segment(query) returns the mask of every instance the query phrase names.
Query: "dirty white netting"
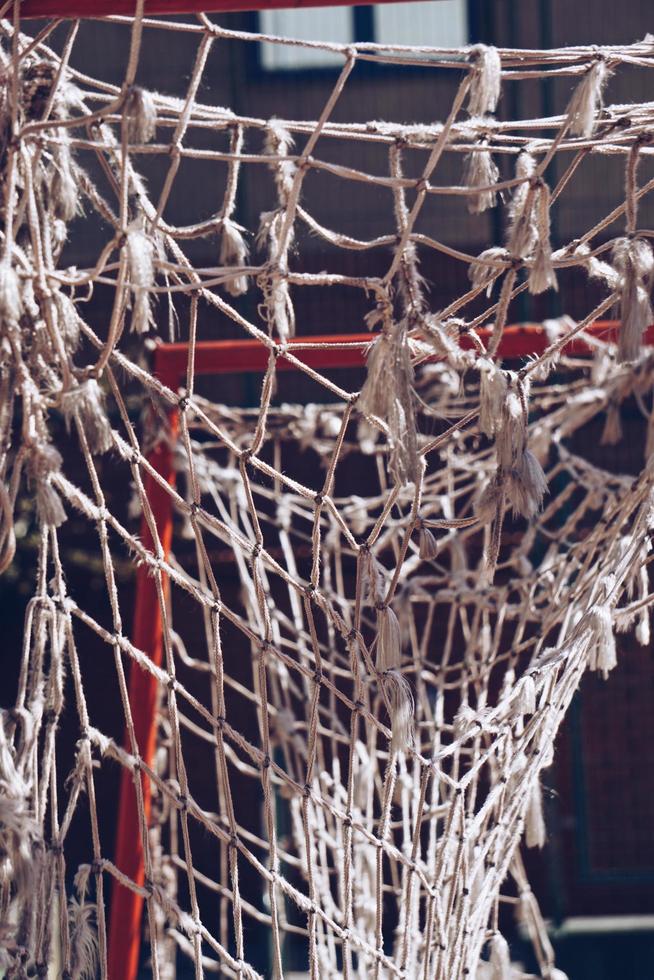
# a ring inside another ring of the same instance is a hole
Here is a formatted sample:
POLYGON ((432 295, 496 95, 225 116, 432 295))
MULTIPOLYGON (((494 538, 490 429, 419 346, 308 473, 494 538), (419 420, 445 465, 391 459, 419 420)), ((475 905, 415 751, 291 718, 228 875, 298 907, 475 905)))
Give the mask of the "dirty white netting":
POLYGON ((643 175, 650 162, 654 103, 608 105, 609 77, 654 68, 653 39, 624 48, 536 51, 328 46, 344 63, 317 121, 268 119, 213 105, 202 77, 215 49, 260 42, 199 17, 185 24, 117 19, 92 30, 124 33, 120 84, 93 80, 74 66, 86 24, 13 24, 7 3, 2 24, 1 496, 1 567, 30 587, 16 705, 0 725, 0 962, 9 975, 106 976, 112 893, 144 897, 144 960, 153 976, 204 975, 281 977, 293 968, 317 977, 520 977, 502 934, 517 914, 531 937, 542 977, 560 977, 522 862, 520 842, 541 847, 546 836, 539 779, 552 760, 556 732, 585 670, 609 673, 616 661, 615 631, 632 629, 649 644, 648 536, 652 525, 652 359, 640 342, 650 321, 651 232, 639 230, 639 203, 654 187, 643 175), (350 75, 365 62, 421 67, 425 86, 458 80, 448 117, 431 125, 337 121, 350 75), (327 304, 337 294, 355 311, 332 328, 376 333, 364 373, 317 372, 284 345, 312 329, 297 311, 312 290, 327 304), (543 356, 502 363, 503 335, 516 296, 555 288, 562 283, 596 281, 586 318, 550 321, 543 356), (255 409, 224 407, 226 379, 200 379, 197 341, 249 336, 271 353, 255 409), (583 235, 552 252, 549 227, 578 171, 599 160, 623 169, 625 193, 583 235), (489 207, 506 216, 506 238, 475 257, 448 245, 449 221, 420 222, 429 207, 458 201, 482 222, 489 207), (322 179, 378 191, 377 237, 354 237, 331 227, 318 190, 322 179), (159 58, 180 38, 196 46, 186 97, 147 92, 134 84, 149 44, 159 58), (114 862, 119 772, 133 773, 140 819, 132 846, 144 856, 144 879, 132 882, 114 862), (514 120, 500 90, 542 78, 567 80, 565 100, 548 119, 514 120), (155 528, 144 483, 155 484, 149 455, 158 444, 174 451, 177 489, 160 479, 176 513, 172 551, 155 528), (162 667, 134 644, 132 620, 137 565, 164 618, 162 667), (158 678, 158 707, 155 753, 135 739, 127 693, 128 669, 158 678), (417 264, 435 251, 468 267, 470 284, 436 311, 417 264), (621 405, 627 399, 645 419, 631 472, 601 465, 599 442, 619 444, 621 405), (203 191, 207 211, 193 225, 171 220, 180 173, 196 162, 215 168, 203 191), (188 342, 186 378, 175 390, 153 376, 151 337, 188 342), (237 202, 242 179, 255 172, 266 202, 258 227, 243 228, 237 202), (316 404, 287 404, 276 364, 284 351, 316 404), (614 307, 622 320, 617 346, 594 340, 587 327, 614 307), (585 359, 572 359, 562 350, 571 333, 588 338, 585 359), (303 247, 322 246, 318 271, 303 266, 303 247), (348 251, 350 272, 330 271, 331 259, 348 251), (548 168, 556 157, 561 176, 548 187, 548 168))

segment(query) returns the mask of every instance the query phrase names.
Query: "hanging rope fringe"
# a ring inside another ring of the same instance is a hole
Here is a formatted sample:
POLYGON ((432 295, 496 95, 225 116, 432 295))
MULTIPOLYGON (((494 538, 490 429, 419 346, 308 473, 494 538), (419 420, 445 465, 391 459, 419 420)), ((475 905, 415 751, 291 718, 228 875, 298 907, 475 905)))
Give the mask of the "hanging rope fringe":
POLYGON ((471 117, 482 117, 495 111, 500 96, 501 84, 501 61, 499 53, 495 47, 479 44, 470 49, 469 58, 473 66, 468 101, 468 111, 471 117))
POLYGON ((516 165, 516 177, 521 179, 522 183, 517 186, 509 205, 509 224, 507 234, 507 248, 511 255, 517 258, 526 259, 532 252, 539 239, 538 230, 534 216, 534 197, 536 189, 532 182, 536 167, 533 156, 529 152, 524 152, 519 155, 516 165))
POLYGON ((606 680, 609 673, 617 664, 617 657, 615 639, 613 629, 613 617, 610 607, 605 604, 598 604, 589 614, 590 625, 592 632, 592 639, 589 657, 589 669, 599 671, 606 680))
POLYGON ((649 292, 648 281, 654 268, 654 255, 648 242, 635 238, 621 238, 616 240, 612 252, 613 263, 620 277, 617 286, 620 298, 620 313, 621 327, 618 344, 618 355, 621 362, 636 361, 641 351, 643 333, 652 321, 653 316, 649 292))
POLYGON ((438 553, 438 546, 437 541, 434 535, 429 529, 422 525, 419 534, 419 555, 422 560, 431 560, 437 557, 438 553))
MULTIPOLYGON (((222 227, 221 245, 219 259, 221 265, 227 267, 242 267, 246 264, 248 256, 248 249, 243 236, 244 229, 226 217, 223 222, 222 227)), ((225 287, 231 296, 239 296, 247 292, 248 286, 247 275, 236 275, 228 280, 225 287)))
POLYGON ((481 252, 475 262, 471 263, 468 272, 468 276, 475 289, 486 289, 486 296, 490 298, 494 282, 501 273, 502 269, 508 267, 511 258, 509 252, 501 247, 492 247, 481 252))
POLYGON ((487 140, 479 144, 465 157, 463 171, 463 185, 478 190, 477 194, 468 198, 468 211, 473 214, 478 214, 496 206, 497 194, 493 187, 499 180, 499 170, 492 157, 487 140))
POLYGON ((139 335, 149 331, 154 324, 150 298, 150 291, 154 284, 155 271, 154 262, 154 245, 145 233, 142 219, 138 219, 128 229, 126 237, 126 247, 129 270, 129 278, 131 289, 131 329, 139 335))
MULTIPOLYGON (((635 360, 640 356, 643 333, 652 320, 652 310, 650 298, 652 273, 654 268, 654 254, 648 242, 637 236, 638 196, 637 174, 641 155, 641 147, 648 137, 637 137, 632 143, 625 170, 625 202, 626 236, 615 240, 612 252, 613 264, 618 275, 613 284, 619 295, 621 327, 618 346, 619 361, 626 362, 635 360)), ((612 275, 609 270, 605 277, 611 285, 612 275)), ((596 270, 601 274, 606 272, 600 264, 596 270)))
POLYGON ((493 936, 490 942, 490 954, 491 980, 513 980, 514 972, 512 967, 509 947, 507 942, 503 936, 497 931, 493 936))
POLYGON ((401 651, 402 647, 400 625, 396 615, 388 605, 378 610, 377 617, 378 621, 376 667, 390 714, 392 737, 391 748, 393 752, 398 751, 407 752, 413 743, 413 727, 414 703, 410 686, 400 671, 402 658, 401 651))
POLYGON ((124 112, 127 125, 127 135, 129 143, 142 144, 148 143, 155 137, 157 124, 157 114, 155 101, 151 93, 137 86, 133 86, 126 99, 124 112))
POLYGON ((95 928, 95 906, 72 897, 69 903, 68 914, 70 929, 70 975, 77 980, 91 980, 97 975, 98 965, 98 949, 97 936, 95 928))
POLYGON ((59 527, 66 519, 66 513, 60 498, 52 485, 52 476, 60 471, 63 461, 60 453, 52 446, 46 444, 33 449, 28 458, 28 470, 31 482, 35 491, 36 507, 39 520, 43 526, 59 527))
POLYGON ((552 251, 550 241, 550 191, 545 183, 541 182, 538 188, 536 211, 536 243, 534 253, 534 257, 529 276, 529 291, 533 294, 539 294, 550 288, 558 290, 557 281, 552 262, 552 251))
MULTIPOLYGON (((219 260, 221 265, 227 267, 244 267, 248 258, 248 248, 243 235, 245 229, 234 222, 232 216, 235 209, 241 163, 240 156, 243 150, 244 138, 243 127, 238 126, 233 129, 230 141, 230 152, 233 156, 229 163, 228 176, 222 208, 221 245, 219 260)), ((225 288, 230 295, 235 296, 243 295, 248 290, 248 277, 241 274, 228 279, 225 288)))
POLYGON ((272 165, 279 204, 278 210, 261 214, 257 243, 260 247, 267 241, 270 258, 270 270, 261 280, 264 296, 265 313, 271 330, 275 330, 283 343, 295 334, 295 316, 289 293, 287 277, 288 269, 288 253, 293 240, 292 227, 283 239, 286 212, 292 190, 296 167, 293 161, 284 159, 294 144, 290 134, 277 120, 271 120, 268 125, 265 144, 265 153, 276 158, 272 165))
POLYGON ((382 334, 370 347, 367 359, 367 377, 360 394, 358 405, 363 414, 380 420, 384 424, 389 443, 389 469, 397 483, 420 482, 421 462, 419 457, 413 391, 413 373, 406 335, 406 327, 402 324, 394 324, 390 329, 382 334))
POLYGON ((533 787, 529 799, 525 824, 525 842, 528 848, 537 848, 542 849, 546 841, 546 828, 543 814, 542 791, 540 783, 536 782, 533 787))
POLYGON ((69 429, 73 419, 78 419, 88 439, 91 451, 95 453, 105 453, 111 448, 113 442, 111 429, 104 406, 104 395, 98 383, 93 379, 89 379, 62 395, 62 411, 69 429))
POLYGON ((593 133, 598 115, 602 107, 602 92, 610 74, 607 64, 603 58, 598 58, 587 70, 575 91, 568 107, 568 122, 572 136, 591 137, 593 133))

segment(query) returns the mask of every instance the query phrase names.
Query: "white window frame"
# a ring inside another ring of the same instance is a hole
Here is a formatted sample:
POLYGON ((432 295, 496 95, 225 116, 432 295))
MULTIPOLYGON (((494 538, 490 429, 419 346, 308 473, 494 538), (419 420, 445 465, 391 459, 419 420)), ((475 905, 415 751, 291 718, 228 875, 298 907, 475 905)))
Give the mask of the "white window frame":
MULTIPOLYGON (((357 40, 373 40, 379 43, 420 44, 448 47, 459 47, 468 43, 468 0, 416 0, 410 3, 375 4, 368 13, 372 13, 373 36, 357 40), (384 36, 384 28, 392 29, 394 20, 401 28, 413 25, 422 10, 431 15, 436 14, 435 22, 441 21, 446 30, 441 33, 442 40, 428 32, 417 38, 412 31, 400 30, 400 38, 394 29, 392 38, 384 36)), ((345 44, 355 41, 356 14, 352 6, 261 10, 258 15, 258 29, 261 33, 304 40, 323 39, 345 44)), ((262 69, 273 73, 287 71, 339 70, 343 63, 342 57, 319 48, 294 47, 263 42, 260 46, 259 62, 262 69)))

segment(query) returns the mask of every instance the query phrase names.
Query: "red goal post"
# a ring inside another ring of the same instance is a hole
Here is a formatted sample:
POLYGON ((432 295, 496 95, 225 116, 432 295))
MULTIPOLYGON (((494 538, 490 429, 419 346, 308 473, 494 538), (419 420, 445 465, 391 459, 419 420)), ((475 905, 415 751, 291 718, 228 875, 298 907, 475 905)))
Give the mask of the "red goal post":
MULTIPOLYGON (((241 12, 266 9, 291 9, 330 6, 355 6, 350 0, 260 0, 146 0, 143 11, 145 15, 178 15, 188 13, 214 13, 241 12)), ((33 18, 46 17, 79 18, 94 18, 115 15, 124 15, 133 16, 138 8, 137 0, 24 0, 20 5, 21 16, 33 18)), ((374 0, 375 4, 395 2, 408 2, 408 0, 374 0)))

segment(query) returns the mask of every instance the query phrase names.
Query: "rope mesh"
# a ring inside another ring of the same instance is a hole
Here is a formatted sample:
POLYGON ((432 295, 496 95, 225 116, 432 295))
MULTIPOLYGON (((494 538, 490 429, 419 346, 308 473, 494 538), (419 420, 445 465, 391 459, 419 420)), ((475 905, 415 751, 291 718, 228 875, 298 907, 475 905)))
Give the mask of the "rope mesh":
POLYGON ((295 967, 314 977, 520 977, 501 932, 514 911, 528 930, 543 978, 561 978, 519 849, 544 845, 541 773, 552 764, 555 735, 586 669, 609 673, 616 662, 615 631, 635 629, 640 643, 649 644, 648 547, 652 523, 652 358, 640 347, 651 318, 649 291, 654 259, 637 210, 654 181, 638 182, 638 167, 648 156, 653 104, 603 105, 603 86, 613 72, 654 67, 652 38, 627 47, 533 51, 318 45, 342 55, 343 67, 316 122, 256 118, 203 102, 203 77, 213 46, 262 40, 199 18, 188 23, 112 18, 131 40, 122 85, 96 81, 74 68, 78 24, 48 23, 31 37, 15 17, 2 23, 4 232, 0 270, 3 571, 20 559, 26 520, 34 527, 36 580, 27 609, 17 699, 0 726, 1 966, 16 978, 55 967, 76 978, 107 975, 110 898, 128 891, 144 899, 147 955, 152 977, 170 977, 188 960, 198 976, 280 977, 295 967), (364 61, 458 74, 459 82, 448 117, 432 125, 339 122, 336 107, 355 67, 364 61), (363 387, 352 391, 304 361, 296 299, 307 290, 344 290, 362 303, 372 340, 363 387), (581 319, 549 321, 545 353, 521 363, 502 363, 501 346, 512 303, 521 293, 551 290, 563 272, 597 280, 601 300, 581 319), (227 329, 254 339, 270 354, 255 409, 234 409, 198 378, 198 336, 224 337, 227 329), (624 198, 581 236, 553 251, 549 225, 575 172, 598 155, 617 156, 625 167, 624 198), (373 185, 393 204, 389 231, 366 241, 331 229, 308 209, 306 183, 327 174, 349 185, 373 185), (497 206, 507 215, 506 242, 471 256, 417 228, 428 200, 461 197, 475 214, 497 206), (198 48, 184 99, 147 92, 135 84, 141 52, 162 35, 191 35, 198 48), (554 76, 571 80, 571 96, 558 115, 530 121, 495 117, 501 87, 554 76), (113 824, 97 800, 116 799, 117 772, 133 775, 143 879, 134 881, 113 861, 113 824), (219 164, 223 186, 209 188, 206 215, 191 226, 172 223, 177 174, 186 159, 219 164), (611 446, 621 441, 620 406, 629 398, 645 418, 637 462, 630 472, 612 472, 588 452, 589 432, 611 446), (309 233, 330 248, 389 257, 381 274, 306 271, 296 250, 309 233), (431 249, 467 266, 471 287, 434 312, 417 263, 431 249), (162 665, 136 644, 130 623, 136 567, 162 624, 162 665), (187 372, 180 389, 153 374, 149 338, 174 328, 187 344, 187 372), (155 747, 138 742, 127 671, 157 680, 155 747), (238 186, 248 168, 273 178, 257 235, 238 224, 238 186), (286 404, 277 393, 280 355, 313 384, 316 404, 286 404), (103 234, 98 253, 72 266, 65 245, 97 218, 103 234), (331 149, 370 147, 387 159, 385 173, 333 159, 331 149), (103 576, 101 595, 90 602, 75 567, 75 546, 103 576), (587 328, 615 305, 623 322, 615 345, 598 340, 587 328), (154 496, 170 501, 175 515, 172 548, 156 522, 154 496), (216 265, 198 265, 194 244, 218 237, 216 265), (441 184, 439 169, 453 159, 462 184, 441 184), (107 678, 103 698, 90 701, 91 676, 107 678), (548 166, 562 158, 564 175, 549 188, 548 166), (585 341, 584 359, 564 353, 572 338, 585 341), (102 298, 96 324, 84 308, 94 293, 102 298), (162 476, 157 455, 170 451, 174 470, 162 476), (142 178, 154 158, 160 166, 158 182, 142 178))

